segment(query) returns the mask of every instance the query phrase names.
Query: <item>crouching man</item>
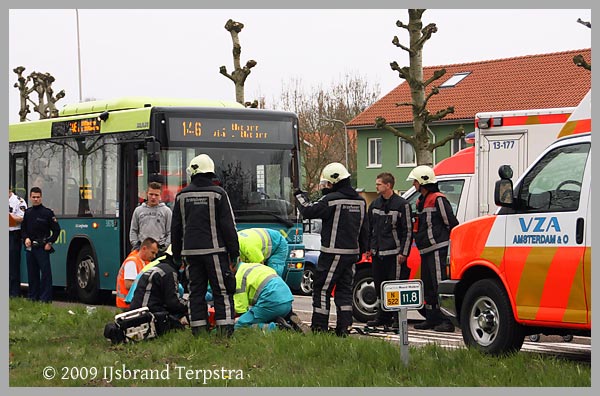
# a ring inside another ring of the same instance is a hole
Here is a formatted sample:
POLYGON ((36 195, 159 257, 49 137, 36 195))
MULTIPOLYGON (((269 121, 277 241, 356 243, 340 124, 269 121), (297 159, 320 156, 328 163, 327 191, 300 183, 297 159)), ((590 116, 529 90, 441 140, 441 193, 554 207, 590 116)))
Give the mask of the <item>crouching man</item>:
POLYGON ((148 265, 136 281, 135 291, 128 311, 115 317, 115 323, 109 323, 105 329, 105 337, 110 338, 112 342, 116 343, 133 339, 136 340, 155 337, 173 329, 182 329, 189 324, 187 317, 188 308, 187 302, 180 297, 178 280, 179 266, 174 261, 169 247, 163 256, 148 265))
POLYGON ((255 326, 265 330, 272 330, 278 328, 307 332, 309 330, 292 310, 293 295, 287 285, 274 269, 259 263, 247 263, 241 262, 235 270, 236 290, 234 297, 236 313, 241 315, 235 324, 235 328, 255 326))

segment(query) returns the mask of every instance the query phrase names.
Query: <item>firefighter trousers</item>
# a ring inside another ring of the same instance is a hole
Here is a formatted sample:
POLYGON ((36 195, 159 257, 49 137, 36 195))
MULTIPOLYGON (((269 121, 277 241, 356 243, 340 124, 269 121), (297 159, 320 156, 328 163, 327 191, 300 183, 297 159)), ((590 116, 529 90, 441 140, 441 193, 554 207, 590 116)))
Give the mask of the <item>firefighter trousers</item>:
POLYGON ((337 313, 337 318, 336 329, 346 329, 352 325, 352 285, 355 271, 354 266, 360 256, 354 254, 346 255, 338 255, 321 252, 318 261, 313 286, 313 303, 312 328, 319 330, 328 330, 330 308, 331 302, 330 298, 332 291, 335 285, 335 292, 334 297, 337 313))
POLYGON ((234 324, 235 310, 233 296, 235 292, 235 277, 229 267, 229 263, 228 254, 219 254, 188 256, 186 258, 187 265, 186 270, 189 281, 189 299, 190 327, 208 326, 208 310, 205 298, 209 281, 211 286, 214 301, 215 317, 215 321, 217 326, 234 324))

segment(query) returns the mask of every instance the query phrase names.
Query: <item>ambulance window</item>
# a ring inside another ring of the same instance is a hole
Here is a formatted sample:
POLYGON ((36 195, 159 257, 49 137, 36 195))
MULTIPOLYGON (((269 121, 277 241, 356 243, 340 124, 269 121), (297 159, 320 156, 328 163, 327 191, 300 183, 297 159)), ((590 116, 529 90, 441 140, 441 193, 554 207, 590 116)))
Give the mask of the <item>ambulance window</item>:
POLYGON ((578 210, 583 177, 590 148, 590 143, 584 143, 556 148, 545 155, 524 178, 518 196, 518 205, 519 211, 532 212, 563 211, 573 211, 578 210))
MULTIPOLYGON (((460 179, 456 180, 440 180, 438 183, 438 187, 440 191, 444 194, 450 203, 453 211, 454 215, 456 215, 458 211, 460 200, 464 185, 464 179, 460 179)), ((410 204, 412 212, 416 214, 416 202, 420 194, 416 190, 413 194, 406 198, 410 204)))

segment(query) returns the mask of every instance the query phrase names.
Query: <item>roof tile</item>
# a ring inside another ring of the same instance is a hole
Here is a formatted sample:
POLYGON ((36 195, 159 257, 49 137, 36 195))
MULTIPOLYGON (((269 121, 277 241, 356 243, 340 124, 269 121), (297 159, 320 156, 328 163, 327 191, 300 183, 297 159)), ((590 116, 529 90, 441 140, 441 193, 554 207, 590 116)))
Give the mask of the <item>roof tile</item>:
MULTIPOLYGON (((445 67, 447 73, 434 83, 437 87, 456 73, 463 72, 472 72, 454 87, 440 88, 440 93, 432 97, 427 105, 431 114, 454 105, 455 113, 446 115, 441 121, 474 119, 476 113, 483 112, 567 107, 575 107, 591 88, 591 72, 575 65, 572 58, 581 53, 587 61, 591 63, 591 48, 584 49, 553 53, 448 65, 424 67, 423 74, 425 80, 432 76, 434 71, 445 67)), ((409 106, 396 106, 396 103, 411 102, 409 85, 402 79, 402 83, 348 123, 348 127, 374 126, 374 119, 382 115, 389 124, 412 123, 412 113, 409 106)), ((431 84, 425 91, 430 92, 431 84)))

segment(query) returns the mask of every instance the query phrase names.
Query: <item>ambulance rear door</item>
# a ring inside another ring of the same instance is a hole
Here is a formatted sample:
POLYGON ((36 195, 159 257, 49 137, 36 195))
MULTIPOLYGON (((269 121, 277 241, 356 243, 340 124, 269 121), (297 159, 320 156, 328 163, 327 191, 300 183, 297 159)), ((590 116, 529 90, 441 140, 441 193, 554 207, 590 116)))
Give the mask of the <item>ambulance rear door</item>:
POLYGON ((588 209, 591 182, 590 159, 591 142, 588 135, 587 140, 580 138, 560 141, 545 152, 526 173, 515 188, 515 213, 506 215, 506 248, 502 265, 511 295, 516 307, 516 315, 519 320, 585 324, 589 320, 587 309, 590 292, 590 270, 591 260, 586 252, 586 241, 590 232, 588 209))
POLYGON ((493 213, 497 208, 494 203, 494 184, 498 177, 498 168, 502 165, 510 165, 513 170, 515 178, 519 176, 528 167, 527 156, 527 140, 528 134, 526 129, 522 129, 509 132, 505 130, 499 130, 491 129, 487 130, 481 129, 480 132, 477 170, 479 187, 479 216, 481 216, 493 213))

